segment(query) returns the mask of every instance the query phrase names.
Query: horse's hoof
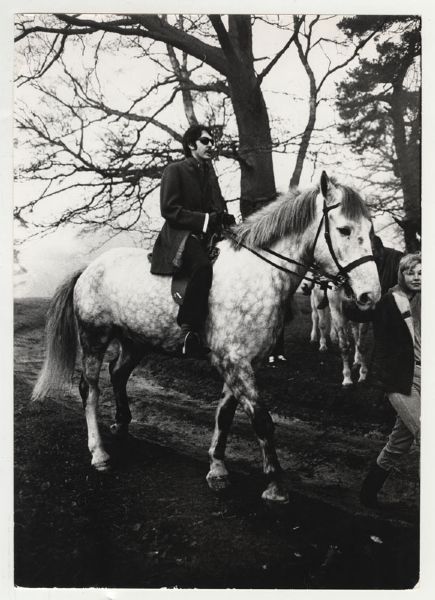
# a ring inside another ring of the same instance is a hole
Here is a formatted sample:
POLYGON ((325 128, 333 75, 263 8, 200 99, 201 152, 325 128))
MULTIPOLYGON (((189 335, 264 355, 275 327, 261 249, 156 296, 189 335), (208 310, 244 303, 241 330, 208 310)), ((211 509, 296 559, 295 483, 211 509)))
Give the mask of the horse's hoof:
POLYGON ((350 389, 353 385, 353 382, 343 382, 342 385, 342 387, 346 389, 350 389))
POLYGON ((108 472, 111 470, 111 466, 109 460, 106 461, 92 464, 93 468, 99 472, 108 472))
POLYGON ((114 423, 110 426, 110 430, 111 434, 117 437, 122 438, 127 437, 128 433, 128 424, 114 423))
POLYGON ((262 494, 262 499, 268 503, 275 505, 285 505, 289 503, 289 496, 286 490, 279 487, 276 483, 271 483, 262 494))
POLYGON ((327 348, 326 346, 323 346, 319 347, 319 352, 323 352, 321 353, 327 352, 327 348))
POLYGON ((211 490, 215 492, 222 492, 230 487, 230 481, 228 475, 217 475, 210 472, 206 475, 206 480, 211 490))
POLYGON ((91 462, 91 466, 96 470, 100 472, 105 472, 109 471, 111 467, 110 460, 110 456, 106 453, 101 453, 98 457, 94 456, 91 462))

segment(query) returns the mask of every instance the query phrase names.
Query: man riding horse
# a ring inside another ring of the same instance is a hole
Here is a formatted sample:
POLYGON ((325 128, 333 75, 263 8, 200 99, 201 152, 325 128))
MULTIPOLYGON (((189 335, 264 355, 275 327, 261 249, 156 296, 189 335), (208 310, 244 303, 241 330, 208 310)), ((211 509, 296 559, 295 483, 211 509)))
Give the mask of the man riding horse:
POLYGON ((201 358, 209 352, 203 343, 202 332, 208 312, 208 296, 212 281, 212 264, 208 252, 208 248, 212 235, 235 223, 234 215, 228 214, 211 161, 213 155, 212 148, 214 144, 211 128, 201 125, 192 125, 185 133, 182 141, 185 159, 169 164, 163 172, 160 191, 160 202, 161 214, 165 221, 155 243, 152 256, 151 273, 162 275, 170 275, 181 273, 189 280, 178 314, 177 322, 181 329, 183 337, 182 354, 187 357, 201 358))

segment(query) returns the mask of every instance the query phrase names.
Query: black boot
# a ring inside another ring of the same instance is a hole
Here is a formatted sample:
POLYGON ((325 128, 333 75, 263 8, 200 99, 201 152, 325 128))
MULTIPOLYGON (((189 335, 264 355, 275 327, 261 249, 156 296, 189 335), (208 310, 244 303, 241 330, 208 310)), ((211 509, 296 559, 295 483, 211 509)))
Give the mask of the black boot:
POLYGON ((382 468, 375 462, 370 468, 369 471, 364 480, 360 492, 360 501, 364 506, 372 508, 378 508, 379 506, 377 495, 381 489, 390 472, 382 468))
POLYGON ((188 331, 184 338, 182 349, 182 353, 183 357, 188 358, 194 358, 199 359, 206 358, 209 353, 210 353, 210 349, 203 344, 200 336, 198 332, 192 331, 188 331))

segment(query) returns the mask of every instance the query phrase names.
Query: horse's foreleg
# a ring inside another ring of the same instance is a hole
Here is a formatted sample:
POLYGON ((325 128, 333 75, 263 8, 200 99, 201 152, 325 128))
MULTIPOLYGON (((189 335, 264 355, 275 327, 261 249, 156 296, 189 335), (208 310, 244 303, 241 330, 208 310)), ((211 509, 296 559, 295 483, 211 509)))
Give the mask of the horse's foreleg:
POLYGON ((330 333, 329 331, 330 339, 332 344, 337 344, 338 342, 338 336, 337 331, 331 319, 330 328, 330 333))
POLYGON ((275 447, 274 436, 274 425, 270 414, 264 406, 260 404, 257 400, 252 398, 242 398, 242 405, 245 411, 251 419, 253 427, 259 441, 263 457, 263 470, 266 476, 268 484, 262 495, 264 500, 282 503, 288 502, 288 494, 283 485, 282 478, 282 471, 278 459, 275 447))
POLYGON ((243 364, 239 363, 226 370, 227 376, 227 383, 237 400, 241 402, 243 408, 249 417, 260 444, 263 457, 263 469, 268 481, 268 486, 261 496, 265 500, 280 503, 288 503, 288 495, 283 486, 282 477, 282 470, 276 452, 274 438, 274 425, 268 410, 258 401, 258 392, 256 387, 253 369, 249 363, 243 364))
POLYGON ((319 346, 319 352, 327 352, 327 344, 326 340, 328 325, 328 309, 326 308, 324 309, 317 309, 318 313, 318 325, 320 333, 319 346))
POLYGON ((310 342, 314 344, 315 343, 317 342, 318 338, 318 323, 319 319, 318 314, 316 307, 312 306, 311 313, 312 326, 310 336, 310 342))
POLYGON ((342 386, 346 387, 352 385, 350 362, 350 347, 349 336, 347 330, 347 322, 340 314, 331 309, 331 317, 334 324, 334 327, 337 333, 338 342, 343 365, 342 376, 343 374, 342 386))
POLYGON ((134 369, 140 361, 143 355, 143 351, 127 339, 123 339, 120 343, 120 353, 109 365, 111 381, 113 388, 116 406, 115 422, 111 426, 111 431, 114 435, 121 436, 128 434, 128 427, 132 417, 130 410, 126 387, 128 379, 134 369))
POLYGON ((80 331, 80 338, 83 351, 82 366, 83 370, 79 388, 83 403, 86 418, 88 438, 88 447, 92 457, 91 463, 97 470, 104 471, 108 469, 110 457, 104 449, 102 441, 97 418, 98 402, 100 391, 98 385, 99 376, 103 357, 109 341, 109 337, 107 332, 96 333, 90 334, 82 329, 80 331))
POLYGON ((210 463, 210 470, 206 478, 209 486, 215 491, 219 491, 227 488, 230 482, 227 469, 224 462, 226 445, 229 431, 233 420, 236 408, 238 403, 226 384, 224 385, 222 396, 216 411, 215 426, 213 437, 209 451, 210 463))

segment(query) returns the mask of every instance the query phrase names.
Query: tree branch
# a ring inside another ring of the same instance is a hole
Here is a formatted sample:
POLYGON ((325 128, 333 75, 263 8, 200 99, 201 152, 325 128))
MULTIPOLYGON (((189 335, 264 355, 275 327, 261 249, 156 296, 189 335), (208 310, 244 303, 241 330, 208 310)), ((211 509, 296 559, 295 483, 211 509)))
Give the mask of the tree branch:
POLYGON ((362 48, 382 29, 380 25, 379 28, 377 28, 355 46, 354 51, 350 57, 341 63, 330 69, 327 72, 324 76, 320 81, 317 87, 317 91, 319 92, 325 81, 334 73, 350 64, 359 53, 362 48))
POLYGON ((294 32, 288 41, 283 47, 275 56, 270 62, 257 77, 258 85, 262 85, 261 84, 263 80, 277 63, 278 63, 279 59, 283 56, 295 39, 297 35, 297 31, 294 32))

